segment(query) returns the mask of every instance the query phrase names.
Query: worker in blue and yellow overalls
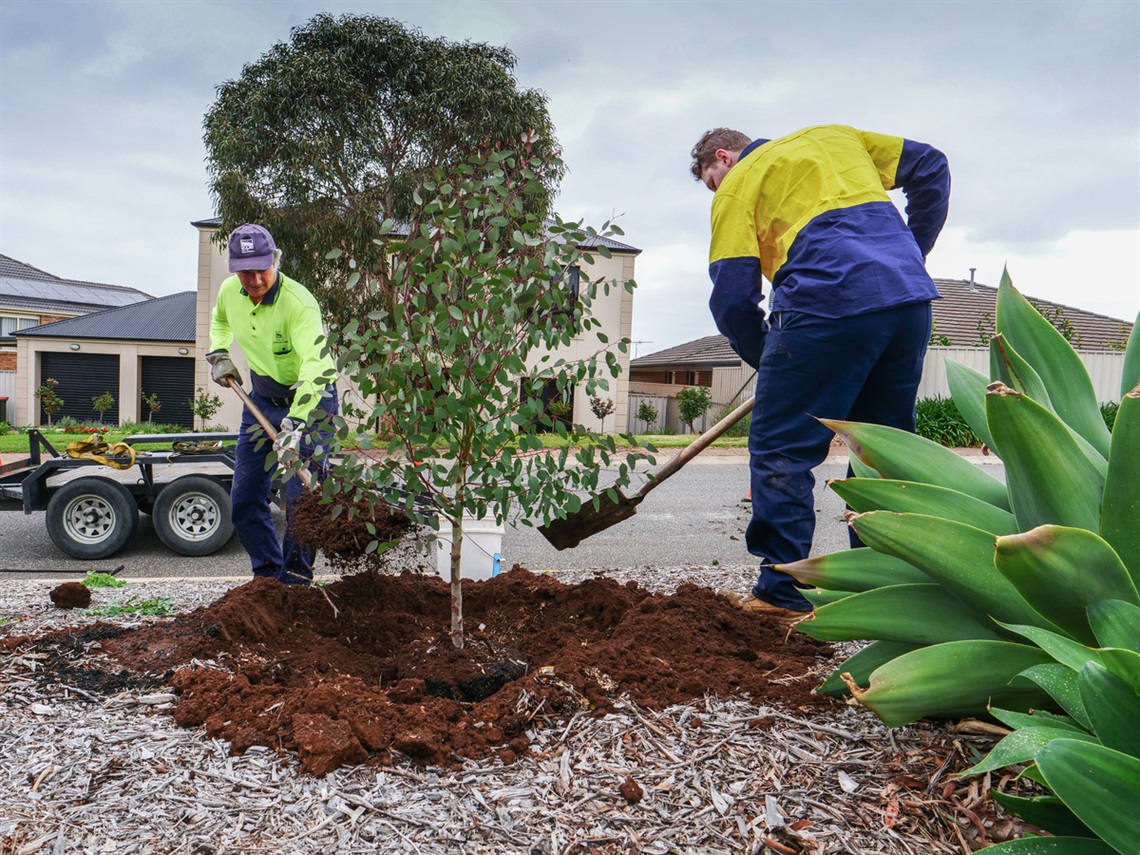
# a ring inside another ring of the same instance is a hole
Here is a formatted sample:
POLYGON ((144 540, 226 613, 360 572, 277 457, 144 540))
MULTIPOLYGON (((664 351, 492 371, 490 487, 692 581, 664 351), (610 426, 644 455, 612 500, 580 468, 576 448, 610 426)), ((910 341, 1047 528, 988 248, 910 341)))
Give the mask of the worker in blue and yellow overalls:
POLYGON ((808 557, 814 532, 813 469, 827 457, 832 434, 817 418, 872 422, 914 431, 915 399, 931 329, 931 301, 940 296, 924 264, 946 220, 951 179, 946 157, 929 144, 830 124, 808 128, 774 140, 756 139, 725 127, 706 132, 692 150, 691 174, 714 192, 709 272, 713 285, 710 308, 717 326, 743 361, 758 369, 750 436, 752 518, 746 532, 747 549, 761 561, 757 583, 748 595, 730 594, 741 608, 787 620, 803 616, 812 609, 791 576, 772 568, 808 557), (886 193, 901 187, 907 200, 905 220, 886 193), (770 316, 762 309, 762 275, 771 285, 770 316))

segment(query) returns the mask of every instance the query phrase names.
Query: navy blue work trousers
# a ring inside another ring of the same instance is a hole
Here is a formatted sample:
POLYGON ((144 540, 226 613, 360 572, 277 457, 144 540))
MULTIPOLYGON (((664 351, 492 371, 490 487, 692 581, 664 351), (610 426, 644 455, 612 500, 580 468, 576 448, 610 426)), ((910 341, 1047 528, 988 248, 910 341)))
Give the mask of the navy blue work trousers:
POLYGON ((811 608, 793 578, 767 565, 790 563, 809 557, 815 526, 813 470, 827 457, 833 433, 815 419, 823 418, 876 423, 913 431, 915 426, 915 400, 931 329, 931 303, 923 302, 835 320, 799 312, 774 313, 760 360, 749 440, 753 516, 745 534, 748 551, 761 559, 760 575, 751 593, 758 598, 781 607, 805 611, 811 608))
MULTIPOLYGON (((235 452, 236 460, 231 492, 232 521, 240 542, 249 555, 254 577, 273 577, 285 584, 311 584, 315 550, 303 547, 294 538, 291 527, 293 510, 305 489, 299 477, 292 477, 284 484, 286 523, 283 542, 279 542, 276 526, 270 509, 269 496, 273 478, 278 467, 268 461, 274 448, 248 409, 244 409, 239 437, 235 452)), ((322 419, 307 427, 299 452, 314 477, 322 481, 329 471, 327 455, 318 461, 312 459, 318 443, 327 443, 329 436, 326 420, 322 419)), ((252 392, 250 397, 271 424, 278 425, 288 413, 289 405, 280 400, 274 401, 252 392)), ((331 416, 339 411, 338 397, 334 387, 322 397, 320 408, 331 416)))

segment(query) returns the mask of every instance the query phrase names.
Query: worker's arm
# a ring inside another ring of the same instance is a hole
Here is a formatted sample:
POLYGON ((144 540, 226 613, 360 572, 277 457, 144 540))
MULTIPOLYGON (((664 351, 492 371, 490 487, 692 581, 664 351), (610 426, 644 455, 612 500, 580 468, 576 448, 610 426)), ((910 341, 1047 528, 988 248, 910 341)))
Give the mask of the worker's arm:
POLYGON ((903 138, 865 132, 859 132, 880 173, 885 189, 901 188, 907 199, 906 212, 908 225, 924 257, 932 250, 947 217, 951 184, 951 178, 947 158, 941 151, 927 144, 903 138))
POLYGON ((763 298, 758 238, 751 209, 731 194, 719 192, 713 202, 709 273, 713 286, 709 307, 718 329, 727 339, 733 350, 751 367, 758 367, 767 328, 764 310, 759 306, 763 298))

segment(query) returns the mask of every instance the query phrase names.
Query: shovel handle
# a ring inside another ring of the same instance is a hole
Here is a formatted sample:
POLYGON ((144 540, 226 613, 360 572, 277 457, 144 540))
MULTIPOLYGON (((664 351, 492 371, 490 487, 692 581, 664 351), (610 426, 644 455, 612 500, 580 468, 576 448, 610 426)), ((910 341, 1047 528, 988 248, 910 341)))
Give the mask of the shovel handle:
MULTIPOLYGON (((271 441, 276 439, 278 431, 269 421, 260 409, 252 400, 240 384, 234 382, 233 377, 227 376, 225 379, 227 383, 238 395, 246 407, 259 423, 271 441)), ((311 486, 311 474, 306 468, 303 468, 297 473, 306 489, 311 486)))
POLYGON ((738 422, 741 418, 752 410, 754 401, 750 399, 741 404, 702 434, 692 443, 652 473, 648 473, 649 480, 636 495, 642 498, 654 487, 672 475, 710 445, 738 422))

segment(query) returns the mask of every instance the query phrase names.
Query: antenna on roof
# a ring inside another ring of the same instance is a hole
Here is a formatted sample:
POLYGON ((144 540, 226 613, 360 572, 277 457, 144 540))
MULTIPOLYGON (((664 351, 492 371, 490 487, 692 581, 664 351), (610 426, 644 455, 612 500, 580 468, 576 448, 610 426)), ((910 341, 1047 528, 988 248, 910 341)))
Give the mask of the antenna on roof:
POLYGON ((639 355, 639 350, 638 346, 644 344, 650 344, 653 342, 650 340, 638 340, 630 342, 634 348, 633 358, 637 358, 639 355))
POLYGON ((969 268, 970 274, 969 287, 970 291, 974 292, 978 291, 975 285, 975 274, 976 268, 972 267, 969 268))

